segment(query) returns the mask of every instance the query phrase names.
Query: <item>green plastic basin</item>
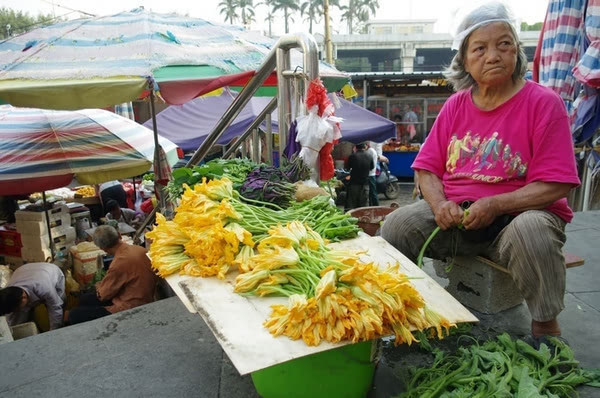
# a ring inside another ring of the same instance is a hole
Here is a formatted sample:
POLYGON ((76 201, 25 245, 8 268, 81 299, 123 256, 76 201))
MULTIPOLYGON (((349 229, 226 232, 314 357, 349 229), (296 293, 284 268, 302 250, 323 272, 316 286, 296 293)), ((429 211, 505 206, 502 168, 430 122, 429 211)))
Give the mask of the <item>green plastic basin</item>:
POLYGON ((257 371, 251 374, 257 392, 264 398, 307 398, 326 398, 343 397, 354 398, 365 397, 370 389, 372 384, 375 367, 374 357, 376 341, 370 341, 350 345, 299 358, 257 371))

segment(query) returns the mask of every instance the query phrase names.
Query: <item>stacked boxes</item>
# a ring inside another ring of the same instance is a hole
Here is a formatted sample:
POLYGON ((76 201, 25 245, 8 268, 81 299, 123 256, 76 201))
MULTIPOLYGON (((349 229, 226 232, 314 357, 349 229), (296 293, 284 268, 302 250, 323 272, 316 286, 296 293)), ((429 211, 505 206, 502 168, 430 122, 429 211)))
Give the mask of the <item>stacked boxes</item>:
MULTIPOLYGON (((17 227, 17 231, 21 234, 22 250, 22 257, 25 262, 41 262, 46 261, 51 257, 50 242, 49 238, 45 212, 17 211, 15 214, 17 227)), ((48 211, 50 222, 51 232, 56 254, 60 251, 65 251, 75 243, 76 234, 74 229, 71 225, 71 219, 68 208, 63 205, 54 208, 48 211)))

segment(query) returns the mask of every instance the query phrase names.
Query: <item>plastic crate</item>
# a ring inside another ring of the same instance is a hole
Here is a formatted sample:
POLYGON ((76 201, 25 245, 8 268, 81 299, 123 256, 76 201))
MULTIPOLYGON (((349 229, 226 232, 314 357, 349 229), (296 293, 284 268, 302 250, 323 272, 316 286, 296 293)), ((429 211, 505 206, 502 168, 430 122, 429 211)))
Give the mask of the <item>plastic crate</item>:
POLYGON ((389 159, 389 172, 397 177, 414 177, 414 172, 411 168, 411 166, 417 156, 418 152, 408 152, 410 151, 402 152, 383 152, 383 155, 389 159))

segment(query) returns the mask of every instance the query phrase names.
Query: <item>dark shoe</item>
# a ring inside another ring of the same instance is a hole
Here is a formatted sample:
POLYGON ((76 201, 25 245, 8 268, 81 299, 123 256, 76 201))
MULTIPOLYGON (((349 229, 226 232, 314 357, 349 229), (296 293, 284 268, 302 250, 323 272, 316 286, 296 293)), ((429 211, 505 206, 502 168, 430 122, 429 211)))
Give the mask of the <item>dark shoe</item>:
POLYGON ((524 341, 534 348, 534 349, 539 350, 541 345, 544 344, 550 349, 550 351, 554 353, 557 347, 556 339, 558 342, 558 344, 563 344, 569 347, 569 344, 567 340, 560 336, 552 336, 546 335, 535 337, 533 335, 529 335, 521 339, 524 341))
MULTIPOLYGON (((537 337, 530 335, 521 339, 524 341, 535 349, 539 351, 542 344, 546 345, 554 357, 556 355, 560 347, 561 349, 566 348, 570 350, 569 344, 567 340, 560 336, 555 336, 545 335, 537 337)), ((578 365, 574 364, 567 364, 563 363, 558 366, 554 371, 551 368, 551 373, 554 373, 556 369, 561 373, 568 373, 572 369, 578 365)))

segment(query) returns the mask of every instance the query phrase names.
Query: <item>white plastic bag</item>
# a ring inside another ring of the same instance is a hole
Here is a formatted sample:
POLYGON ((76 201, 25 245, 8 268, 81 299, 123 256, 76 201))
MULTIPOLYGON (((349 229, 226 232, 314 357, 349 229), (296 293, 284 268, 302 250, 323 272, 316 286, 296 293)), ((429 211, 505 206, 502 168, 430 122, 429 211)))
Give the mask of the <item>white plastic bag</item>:
POLYGON ((309 110, 308 115, 297 118, 297 134, 296 141, 301 144, 302 148, 299 155, 307 166, 311 171, 311 179, 315 182, 318 178, 318 169, 317 164, 319 152, 325 143, 333 141, 334 130, 333 125, 317 115, 318 108, 315 106, 309 110))

